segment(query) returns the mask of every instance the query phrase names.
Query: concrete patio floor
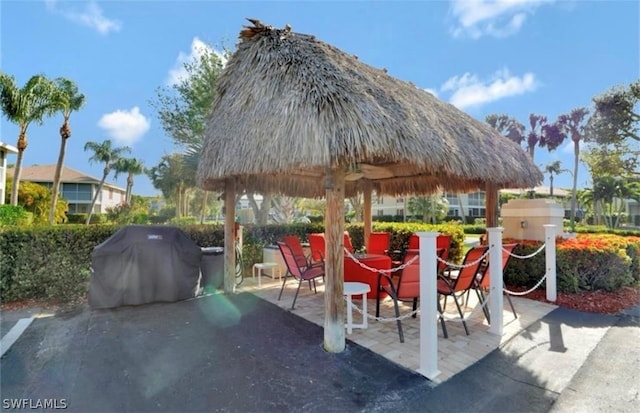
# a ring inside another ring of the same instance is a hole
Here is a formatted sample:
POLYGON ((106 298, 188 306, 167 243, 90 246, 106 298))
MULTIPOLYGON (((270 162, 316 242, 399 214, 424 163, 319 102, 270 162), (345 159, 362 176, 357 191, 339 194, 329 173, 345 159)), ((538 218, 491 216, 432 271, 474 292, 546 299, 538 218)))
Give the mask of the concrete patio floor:
MULTIPOLYGON (((504 300, 504 329, 501 337, 489 332, 489 326, 480 310, 476 308, 477 301, 473 293, 471 298, 463 313, 469 316, 467 323, 471 335, 466 336, 461 321, 453 319, 458 315, 452 299, 448 300, 445 313, 449 338, 445 340, 440 329, 438 333, 438 368, 441 372, 434 382, 444 382, 472 365, 542 318, 558 306, 518 297, 512 297, 518 316, 517 320, 510 309, 507 300, 504 300)), ((394 315, 393 301, 387 297, 381 304, 381 321, 374 320, 376 299, 368 299, 368 308, 369 320, 367 329, 353 329, 352 334, 346 334, 346 338, 412 371, 417 371, 419 367, 419 318, 407 317, 402 322, 405 339, 404 343, 400 342, 394 315)), ((317 285, 317 295, 310 290, 306 283, 302 285, 294 310, 290 310, 297 283, 290 276, 280 301, 277 300, 282 282, 278 279, 263 275, 259 288, 257 278, 245 278, 238 291, 249 292, 320 326, 324 325, 324 286, 321 280, 317 285)), ((353 313, 354 323, 360 322, 362 304, 361 300, 354 300, 355 309, 353 313)), ((400 315, 411 313, 411 304, 401 304, 400 315)))

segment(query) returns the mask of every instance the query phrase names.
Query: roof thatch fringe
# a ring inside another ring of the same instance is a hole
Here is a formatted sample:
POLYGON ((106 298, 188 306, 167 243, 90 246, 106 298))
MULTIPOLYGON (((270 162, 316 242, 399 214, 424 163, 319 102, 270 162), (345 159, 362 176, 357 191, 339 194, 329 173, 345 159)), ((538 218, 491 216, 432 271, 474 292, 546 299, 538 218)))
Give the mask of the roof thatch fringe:
MULTIPOLYGON (((525 187, 537 185, 542 179, 542 174, 522 149, 483 123, 411 84, 398 80, 311 36, 273 28, 252 20, 253 25, 242 30, 240 43, 218 80, 215 99, 209 120, 197 178, 206 189, 222 189, 224 177, 236 176, 241 187, 258 191, 274 191, 292 195, 324 196, 322 177, 327 167, 365 163, 374 167, 381 165, 390 170, 394 177, 363 174, 363 179, 372 179, 375 189, 382 193, 400 193, 419 192, 440 186, 450 190, 468 190, 483 186, 483 182, 492 182, 499 187, 525 187)), ((356 188, 357 183, 349 183, 347 189, 356 188)))

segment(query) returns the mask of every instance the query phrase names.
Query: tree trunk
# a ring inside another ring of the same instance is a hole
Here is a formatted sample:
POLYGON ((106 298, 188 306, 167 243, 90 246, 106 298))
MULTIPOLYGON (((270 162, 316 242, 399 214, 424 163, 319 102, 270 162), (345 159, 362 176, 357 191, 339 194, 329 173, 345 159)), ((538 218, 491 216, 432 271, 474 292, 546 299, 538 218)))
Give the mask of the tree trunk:
POLYGON ((462 224, 467 224, 466 215, 466 214, 462 200, 460 194, 457 194, 458 206, 460 210, 460 214, 462 218, 462 224))
POLYGON ((182 207, 181 192, 181 188, 179 184, 176 188, 175 193, 175 198, 176 198, 175 202, 176 206, 175 207, 176 211, 175 216, 178 219, 182 217, 182 207))
POLYGON ((327 179, 326 199, 327 207, 325 218, 325 237, 326 241, 325 270, 325 291, 324 295, 325 309, 324 332, 324 349, 331 353, 337 353, 345 351, 344 302, 344 217, 345 173, 343 169, 330 170, 327 179))
POLYGON ((132 193, 132 189, 134 181, 133 174, 129 173, 127 177, 127 185, 126 189, 125 200, 128 205, 130 205, 132 193))
POLYGON ((200 222, 201 226, 204 223, 205 217, 207 210, 207 204, 209 191, 205 190, 204 189, 203 193, 200 218, 200 222))
POLYGON ((18 203, 18 198, 20 179, 21 174, 22 170, 22 164, 23 160, 24 152, 27 146, 26 125, 21 125, 19 137, 17 143, 18 153, 14 170, 13 180, 12 185, 12 189, 10 201, 11 201, 11 205, 16 206, 18 203))
POLYGON ((55 170, 53 183, 52 190, 52 194, 51 205, 50 207, 48 221, 50 225, 54 225, 54 220, 57 202, 59 194, 60 188, 61 175, 65 156, 67 139, 63 136, 64 124, 60 131, 61 137, 61 142, 58 159, 55 170))
POLYGON ((105 171, 103 172, 103 176, 100 182, 97 190, 96 193, 93 198, 92 201, 90 208, 85 224, 89 225, 98 196, 100 196, 103 186, 104 182, 105 182, 109 172, 108 173, 109 170, 105 168, 105 171))
POLYGON ((575 217, 576 207, 577 201, 576 196, 578 176, 579 158, 579 140, 574 138, 574 162, 573 183, 571 200, 570 221, 570 228, 571 232, 575 232, 575 217))

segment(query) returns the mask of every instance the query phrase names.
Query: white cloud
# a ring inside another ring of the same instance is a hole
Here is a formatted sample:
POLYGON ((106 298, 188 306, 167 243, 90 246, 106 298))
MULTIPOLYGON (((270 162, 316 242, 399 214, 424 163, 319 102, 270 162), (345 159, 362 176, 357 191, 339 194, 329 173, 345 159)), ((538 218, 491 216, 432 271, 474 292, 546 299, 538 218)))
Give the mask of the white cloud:
POLYGON ((468 36, 475 39, 485 35, 497 37, 506 37, 519 31, 525 22, 528 15, 533 14, 536 8, 544 4, 552 3, 556 0, 453 0, 450 8, 450 12, 456 20, 456 24, 451 30, 454 37, 468 36))
POLYGON ((511 76, 507 68, 497 72, 493 77, 488 80, 482 81, 475 74, 466 73, 461 76, 455 76, 447 80, 441 87, 441 91, 451 91, 450 103, 461 109, 469 107, 476 106, 508 97, 518 95, 535 90, 538 83, 533 73, 526 73, 520 77, 516 76, 511 76))
POLYGON ((121 144, 128 145, 132 145, 150 129, 150 121, 142 114, 137 106, 129 110, 118 110, 103 115, 98 122, 98 126, 106 131, 108 136, 121 144))
POLYGON ((187 63, 193 62, 199 60, 202 55, 206 52, 213 52, 219 57, 225 66, 227 60, 223 53, 211 48, 197 37, 193 37, 189 54, 180 51, 173 68, 169 70, 168 76, 165 83, 170 86, 180 83, 187 75, 184 65, 187 63))
POLYGON ((59 14, 68 20, 78 24, 92 28, 102 34, 107 34, 112 31, 116 32, 120 30, 122 25, 119 21, 110 19, 103 15, 103 11, 94 0, 84 3, 77 2, 79 3, 64 2, 65 7, 61 9, 61 4, 56 0, 45 0, 45 4, 48 10, 54 13, 59 14), (84 6, 79 9, 76 5, 81 4, 84 6))
POLYGON ((570 139, 568 139, 567 143, 563 146, 562 151, 563 153, 570 154, 574 154, 574 142, 570 139))

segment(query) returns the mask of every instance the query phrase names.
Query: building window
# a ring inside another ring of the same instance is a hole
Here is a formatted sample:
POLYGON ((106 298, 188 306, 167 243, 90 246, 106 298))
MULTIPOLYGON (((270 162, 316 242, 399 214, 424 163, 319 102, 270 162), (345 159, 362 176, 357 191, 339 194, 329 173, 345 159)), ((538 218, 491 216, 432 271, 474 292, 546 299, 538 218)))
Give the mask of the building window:
POLYGON ((471 206, 483 206, 485 203, 485 193, 483 192, 477 192, 473 193, 470 193, 467 195, 468 199, 468 204, 471 206))
POLYGON ((396 211, 396 215, 399 216, 404 216, 404 209, 397 209, 396 211))
MULTIPOLYGON (((62 183, 62 197, 68 201, 72 202, 77 201, 92 201, 91 187, 89 184, 67 183, 62 183)), ((49 183, 49 188, 51 185, 49 183)))
POLYGON ((376 215, 381 216, 385 215, 384 214, 384 211, 381 209, 380 208, 377 212, 379 213, 376 215))
POLYGON ((404 203, 404 198, 397 198, 396 201, 398 203, 404 203))
POLYGON ((378 204, 380 205, 384 203, 384 200, 382 196, 376 196, 377 201, 377 205, 378 204))
POLYGON ((113 200, 113 189, 111 188, 109 188, 109 195, 108 199, 111 200, 113 200))

